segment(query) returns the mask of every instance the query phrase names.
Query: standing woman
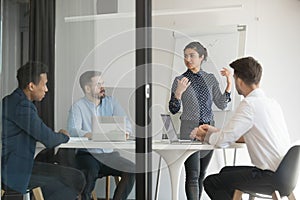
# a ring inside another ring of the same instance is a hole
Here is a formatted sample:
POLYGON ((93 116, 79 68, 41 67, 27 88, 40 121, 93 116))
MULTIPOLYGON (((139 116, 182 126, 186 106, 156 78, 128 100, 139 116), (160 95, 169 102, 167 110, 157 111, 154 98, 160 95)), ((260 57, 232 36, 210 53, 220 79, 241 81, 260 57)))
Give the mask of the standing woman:
MULTIPOLYGON (((180 131, 180 139, 188 139, 192 130, 202 124, 214 124, 212 108, 212 103, 214 103, 218 108, 223 110, 231 100, 230 97, 231 86, 230 71, 226 68, 221 69, 221 75, 226 77, 227 81, 227 85, 223 94, 221 91, 218 82, 214 75, 206 72, 201 69, 202 62, 207 60, 207 56, 208 54, 206 48, 198 42, 190 42, 184 49, 184 62, 187 68, 187 71, 175 78, 172 86, 171 97, 169 104, 169 109, 172 114, 176 114, 180 109, 182 104, 183 109, 180 118, 181 122, 180 131)), ((202 191, 202 184, 206 170, 211 159, 213 151, 198 151, 190 156, 185 162, 186 179, 185 186, 186 195, 188 200, 196 200, 200 199, 202 191)))

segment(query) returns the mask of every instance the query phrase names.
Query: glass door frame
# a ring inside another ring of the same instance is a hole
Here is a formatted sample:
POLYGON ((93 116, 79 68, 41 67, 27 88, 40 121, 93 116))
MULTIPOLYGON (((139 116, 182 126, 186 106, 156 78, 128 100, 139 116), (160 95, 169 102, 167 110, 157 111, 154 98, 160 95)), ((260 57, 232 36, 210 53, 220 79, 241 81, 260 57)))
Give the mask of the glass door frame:
POLYGON ((152 130, 150 118, 151 118, 149 110, 152 104, 151 90, 152 74, 152 34, 151 30, 152 26, 152 0, 136 0, 136 106, 135 110, 136 114, 136 164, 137 168, 136 181, 136 200, 145 199, 151 200, 152 198, 152 130))

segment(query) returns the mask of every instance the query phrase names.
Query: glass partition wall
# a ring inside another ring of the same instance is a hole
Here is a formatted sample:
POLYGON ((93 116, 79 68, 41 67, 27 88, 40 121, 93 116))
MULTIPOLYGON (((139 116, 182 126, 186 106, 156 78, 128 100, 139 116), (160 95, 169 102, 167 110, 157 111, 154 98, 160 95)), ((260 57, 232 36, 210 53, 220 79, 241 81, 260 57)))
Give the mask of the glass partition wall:
MULTIPOLYGON (((56 69, 55 76, 55 127, 68 127, 71 104, 77 104, 83 97, 87 98, 83 91, 85 86, 80 85, 80 78, 86 71, 96 71, 101 72, 98 82, 101 95, 107 97, 100 100, 100 104, 94 107, 93 114, 102 116, 107 115, 116 116, 122 114, 116 104, 124 109, 127 117, 126 132, 130 133, 129 140, 135 140, 136 144, 133 149, 123 149, 116 144, 113 149, 129 160, 136 164, 135 170, 130 168, 129 172, 136 174, 136 186, 131 192, 128 199, 152 199, 151 180, 151 127, 149 123, 150 115, 148 109, 151 103, 150 93, 151 89, 150 81, 151 77, 151 32, 149 28, 143 28, 151 26, 151 1, 137 1, 131 0, 127 1, 109 0, 56 0, 56 4, 55 65, 56 69), (115 100, 114 104, 105 109, 107 99, 111 97, 115 100)), ((105 186, 103 180, 99 179, 95 188, 99 197, 103 198, 105 186)), ((125 166, 120 165, 111 167, 121 171, 129 171, 125 166)), ((114 185, 112 185, 111 198, 114 192, 114 185)), ((99 124, 100 129, 104 129, 103 125, 99 124)), ((91 130, 94 135, 96 130, 91 130)), ((99 95, 92 91, 93 95, 99 95)))
MULTIPOLYGON (((161 140, 164 131, 160 116, 161 113, 170 114, 177 132, 188 137, 189 133, 180 132, 182 108, 175 114, 170 113, 169 106, 169 101, 171 97, 171 90, 174 79, 187 71, 187 67, 184 61, 184 49, 187 44, 194 41, 200 42, 207 50, 208 54, 206 62, 202 62, 201 69, 214 75, 218 81, 221 91, 224 91, 226 86, 226 79, 220 74, 220 70, 237 58, 243 56, 245 52, 246 28, 243 24, 248 24, 248 20, 244 9, 248 4, 240 0, 232 0, 226 1, 218 0, 214 1, 194 0, 183 1, 179 0, 168 0, 164 1, 154 0, 152 2, 152 71, 152 104, 151 108, 153 141, 161 140)), ((167 166, 164 159, 161 160, 160 155, 153 153, 153 185, 154 199, 186 199, 185 186, 186 175, 184 165, 178 166, 182 168, 182 173, 170 175, 170 166, 167 166), (178 175, 178 189, 177 193, 173 193, 171 186, 177 183, 169 178, 178 175), (161 180, 156 182, 158 176, 161 180), (159 183, 158 187, 155 183, 159 183)), ((222 111, 213 105, 212 110, 216 127, 223 127, 232 114, 234 109, 240 103, 240 97, 233 88, 231 93, 232 101, 228 105, 226 109, 222 111)), ((217 149, 214 153, 206 174, 210 174, 219 171, 225 160, 226 152, 217 149)), ((173 151, 173 159, 170 163, 175 164, 179 157, 181 158, 189 151, 173 151)), ((203 190, 201 199, 207 200, 210 199, 203 190)), ((195 104, 192 110, 196 112, 197 106, 195 104)))
MULTIPOLYGON (((197 40, 205 45, 209 52, 209 57, 203 69, 215 74, 221 88, 225 87, 225 83, 218 71, 235 58, 244 54, 244 50, 246 26, 238 25, 246 21, 232 16, 241 15, 242 1, 238 0, 209 2, 205 1, 191 0, 187 2, 178 0, 166 1, 146 0, 55 0, 55 55, 54 83, 52 89, 54 101, 52 113, 54 113, 54 130, 67 129, 71 106, 86 95, 80 85, 80 76, 87 71, 97 71, 102 72, 92 92, 97 97, 95 88, 105 89, 105 97, 113 97, 118 105, 122 107, 126 116, 126 123, 132 125, 129 132, 128 126, 123 127, 125 131, 130 133, 129 138, 131 146, 127 148, 114 142, 111 147, 122 156, 136 164, 134 169, 125 169, 123 165, 113 166, 117 169, 136 173, 135 185, 129 194, 128 199, 173 199, 169 168, 159 154, 152 150, 152 140, 156 142, 162 139, 164 132, 160 114, 169 114, 168 104, 171 94, 171 89, 174 78, 185 71, 183 52, 184 46, 191 41, 197 40), (230 15, 232 10, 236 11, 235 15, 230 15)), ((16 86, 15 74, 18 67, 29 59, 29 24, 30 0, 1 0, 1 38, 5 38, 1 42, 1 76, 1 97, 10 93, 16 86)), ((224 113, 213 107, 216 123, 220 128, 231 114, 233 109, 240 100, 234 93, 232 103, 224 113)), ((97 180, 95 190, 99 198, 105 198, 105 178, 97 180)), ((177 193, 179 199, 185 199, 184 184, 184 173, 178 175, 180 183, 177 193)), ((179 131, 181 110, 176 115, 172 115, 175 128, 179 131)), ((115 185, 111 182, 110 197, 114 195, 115 185)), ((99 111, 101 115, 108 115, 109 111, 99 111)), ((91 111, 97 115, 97 106, 91 111)), ((82 144, 89 148, 83 139, 82 144)), ((109 113, 116 116, 121 113, 109 113)), ((119 134, 114 130, 115 136, 119 134)), ((99 128, 104 130, 104 125, 99 128)))

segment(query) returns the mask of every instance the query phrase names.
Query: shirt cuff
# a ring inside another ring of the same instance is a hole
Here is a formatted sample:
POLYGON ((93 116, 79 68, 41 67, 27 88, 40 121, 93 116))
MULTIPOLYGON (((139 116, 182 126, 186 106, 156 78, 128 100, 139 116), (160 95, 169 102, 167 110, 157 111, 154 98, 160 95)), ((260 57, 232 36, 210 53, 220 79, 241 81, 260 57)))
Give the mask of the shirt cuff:
POLYGON ((219 132, 216 132, 212 133, 209 137, 209 144, 213 145, 217 147, 224 148, 228 147, 230 144, 226 142, 220 142, 221 139, 222 141, 221 132, 217 131, 219 132))
POLYGON ((229 92, 225 91, 226 102, 229 103, 227 102, 231 102, 231 92, 229 92))
POLYGON ((173 96, 172 97, 169 103, 169 107, 171 112, 172 112, 172 109, 175 113, 180 109, 181 105, 181 100, 178 99, 173 96))
POLYGON ((73 128, 75 129, 71 129, 70 132, 69 130, 71 137, 84 137, 86 133, 87 135, 88 131, 80 130, 73 128))

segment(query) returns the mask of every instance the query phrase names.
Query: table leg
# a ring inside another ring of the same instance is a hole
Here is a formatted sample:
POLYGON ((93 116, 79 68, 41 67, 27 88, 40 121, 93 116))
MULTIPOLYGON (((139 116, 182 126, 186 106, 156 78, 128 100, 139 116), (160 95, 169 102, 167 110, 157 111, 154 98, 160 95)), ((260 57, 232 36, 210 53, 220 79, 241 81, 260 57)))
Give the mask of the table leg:
POLYGON ((161 161, 162 159, 160 155, 159 157, 159 161, 158 165, 157 178, 156 182, 155 195, 154 200, 158 200, 159 185, 160 181, 160 175, 161 165, 161 161))
POLYGON ((173 151, 167 150, 154 150, 163 157, 168 167, 170 175, 171 186, 172 192, 172 200, 177 200, 179 199, 178 195, 179 187, 180 176, 183 165, 185 161, 189 156, 199 150, 186 150, 183 152, 180 150, 171 150, 173 151))

